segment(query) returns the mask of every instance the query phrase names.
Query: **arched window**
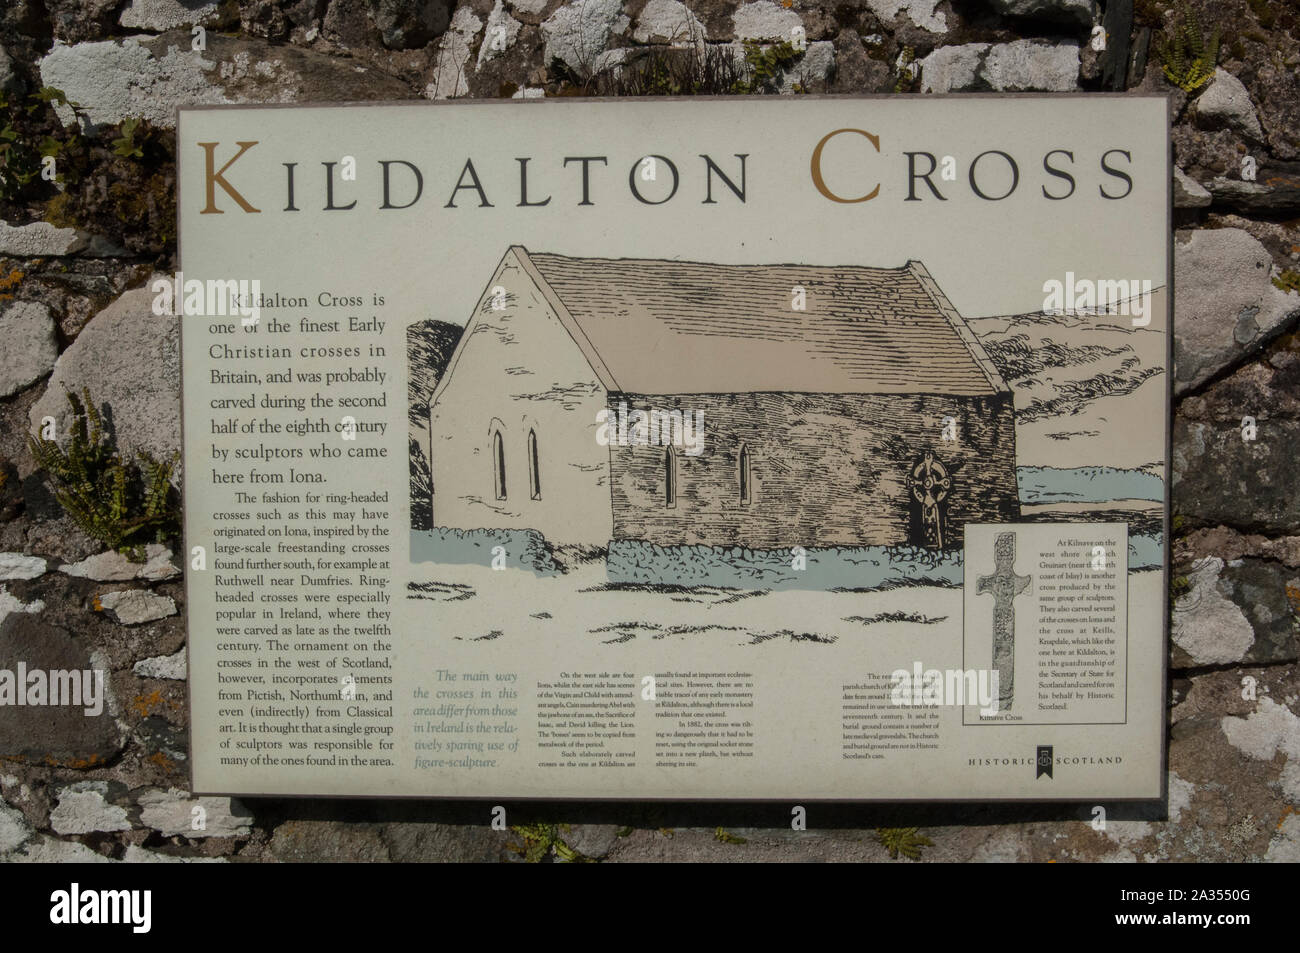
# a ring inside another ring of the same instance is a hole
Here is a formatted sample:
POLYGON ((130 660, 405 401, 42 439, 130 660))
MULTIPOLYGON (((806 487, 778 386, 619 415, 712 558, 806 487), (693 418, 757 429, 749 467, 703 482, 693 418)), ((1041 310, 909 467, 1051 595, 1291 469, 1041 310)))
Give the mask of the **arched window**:
POLYGON ((676 503, 677 484, 676 461, 675 449, 671 445, 666 449, 664 458, 665 478, 665 504, 667 508, 674 508, 676 503))
POLYGON ((500 500, 506 500, 507 496, 505 464, 503 442, 501 434, 499 430, 493 432, 493 465, 495 492, 495 499, 500 500))
POLYGON ((751 500, 750 454, 746 444, 742 444, 740 448, 738 466, 739 498, 741 504, 749 504, 751 500))
POLYGON ((537 442, 535 431, 530 429, 527 440, 527 456, 529 465, 530 495, 532 500, 541 500, 541 494, 537 442))

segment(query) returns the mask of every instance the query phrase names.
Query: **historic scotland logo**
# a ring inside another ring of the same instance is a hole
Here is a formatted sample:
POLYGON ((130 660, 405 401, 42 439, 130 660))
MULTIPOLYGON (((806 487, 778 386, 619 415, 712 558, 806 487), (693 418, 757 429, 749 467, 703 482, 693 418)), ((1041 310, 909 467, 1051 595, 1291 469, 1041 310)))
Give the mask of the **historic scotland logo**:
POLYGON ((1053 776, 1053 746, 1049 745, 1038 745, 1036 755, 1036 779, 1045 775, 1051 779, 1053 776))

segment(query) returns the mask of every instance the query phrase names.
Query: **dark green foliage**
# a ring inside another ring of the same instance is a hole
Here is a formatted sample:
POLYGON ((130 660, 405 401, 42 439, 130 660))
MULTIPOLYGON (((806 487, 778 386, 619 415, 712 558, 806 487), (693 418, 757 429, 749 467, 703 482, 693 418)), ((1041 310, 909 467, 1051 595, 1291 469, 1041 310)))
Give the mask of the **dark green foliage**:
POLYGON ((901 855, 913 860, 918 860, 921 855, 921 848, 934 845, 928 838, 918 834, 918 829, 914 827, 906 828, 882 828, 876 830, 876 836, 879 841, 886 849, 892 859, 897 859, 901 855))
POLYGON ((568 825, 536 823, 512 826, 511 831, 520 836, 522 843, 511 843, 506 846, 522 857, 526 863, 559 862, 581 863, 591 860, 566 844, 561 835, 561 830, 568 831, 568 825))
POLYGON ((915 51, 911 46, 906 46, 901 50, 898 66, 898 76, 895 83, 894 93, 902 93, 911 91, 917 78, 917 74, 913 66, 915 62, 915 51))
POLYGON ((31 95, 10 100, 10 95, 0 90, 0 201, 10 203, 37 199, 54 191, 56 182, 65 183, 76 176, 75 159, 85 153, 83 138, 75 125, 66 130, 53 108, 57 104, 79 110, 59 89, 42 87, 31 95), (42 177, 42 159, 52 155, 56 161, 54 182, 42 177))
POLYGON ((1217 29, 1206 40, 1196 10, 1185 3, 1178 8, 1178 19, 1169 27, 1169 35, 1158 42, 1158 50, 1163 62, 1163 74, 1168 81, 1187 92, 1194 92, 1206 83, 1213 76, 1219 53, 1220 35, 1217 29))
POLYGON ((136 118, 129 118, 115 129, 103 129, 91 136, 84 135, 77 120, 65 127, 55 107, 70 109, 80 120, 82 109, 57 88, 43 87, 28 96, 12 96, 0 91, 0 219, 14 223, 43 218, 54 226, 80 228, 116 241, 134 253, 161 256, 171 252, 176 236, 174 134, 136 118))
POLYGON ((1300 271, 1290 269, 1282 271, 1280 275, 1271 279, 1275 287, 1285 292, 1295 292, 1300 293, 1300 271))
POLYGON ((140 125, 140 120, 133 118, 128 118, 119 125, 120 137, 112 141, 112 150, 114 155, 126 158, 134 157, 143 158, 143 152, 140 145, 134 141, 134 136, 140 125))
POLYGON ((715 829, 714 838, 722 843, 741 845, 747 843, 747 839, 731 833, 721 826, 715 829))
POLYGON ((1169 593, 1169 606, 1171 614, 1177 610, 1177 602, 1192 591, 1192 586, 1187 576, 1183 575, 1172 577, 1170 584, 1169 593))
POLYGON ((55 480, 54 496, 83 532, 134 560, 142 561, 145 543, 162 543, 179 536, 179 509, 177 495, 169 483, 176 461, 159 462, 145 452, 137 452, 137 462, 124 461, 87 390, 80 398, 70 392, 67 396, 75 419, 66 449, 53 441, 34 436, 27 438, 34 460, 55 480))
POLYGON ((68 187, 49 202, 44 218, 59 227, 77 227, 113 239, 133 253, 160 256, 169 252, 175 245, 175 132, 158 129, 147 121, 130 118, 114 130, 102 130, 95 138, 84 140, 82 157, 58 165, 69 172, 68 187))
POLYGON ((774 92, 786 71, 803 56, 803 51, 797 50, 791 43, 784 41, 765 47, 755 41, 745 41, 744 46, 746 63, 749 68, 750 77, 740 83, 734 91, 739 93, 774 92))

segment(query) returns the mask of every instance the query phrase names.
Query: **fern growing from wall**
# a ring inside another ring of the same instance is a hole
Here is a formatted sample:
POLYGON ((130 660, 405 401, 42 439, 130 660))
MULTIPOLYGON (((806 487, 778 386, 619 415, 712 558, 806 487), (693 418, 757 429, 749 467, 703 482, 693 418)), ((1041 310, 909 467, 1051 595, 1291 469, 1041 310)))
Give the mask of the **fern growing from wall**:
POLYGON ((28 436, 29 449, 37 463, 55 481, 54 497, 83 532, 135 561, 143 560, 145 544, 153 542, 163 543, 179 535, 179 507, 177 495, 170 483, 176 460, 159 461, 143 451, 137 452, 134 460, 124 459, 87 389, 79 396, 67 393, 74 420, 66 447, 39 436, 28 436))

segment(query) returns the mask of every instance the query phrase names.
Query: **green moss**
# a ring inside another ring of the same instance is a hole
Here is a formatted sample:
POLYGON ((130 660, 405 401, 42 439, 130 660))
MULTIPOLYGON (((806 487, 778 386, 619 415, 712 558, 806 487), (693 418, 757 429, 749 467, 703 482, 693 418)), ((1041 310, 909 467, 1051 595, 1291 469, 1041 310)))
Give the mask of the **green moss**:
POLYGON ((749 69, 750 78, 738 85, 736 92, 749 93, 774 90, 786 71, 804 55, 804 51, 798 50, 789 42, 783 41, 765 46, 756 41, 745 41, 743 45, 745 61, 749 69))
POLYGON ((174 175, 167 173, 157 173, 149 176, 137 184, 118 182, 108 186, 106 210, 120 222, 132 224, 125 231, 129 234, 133 228, 150 229, 156 242, 164 247, 173 246, 176 239, 174 193, 174 175))
POLYGON ((46 207, 45 221, 57 227, 64 228, 76 228, 81 226, 80 220, 76 216, 76 204, 67 192, 61 193, 50 200, 46 207))
POLYGON ((746 839, 727 831, 720 826, 715 829, 714 838, 722 843, 739 845, 747 843, 746 839))
POLYGON ((898 75, 895 82, 894 93, 910 92, 917 77, 913 65, 915 61, 915 50, 910 46, 905 46, 901 52, 898 64, 898 75))
POLYGON ((888 43, 883 41, 878 43, 868 43, 859 36, 859 38, 868 57, 878 61, 888 63, 890 59, 888 43))
POLYGON ((878 828, 875 833, 878 841, 884 846, 892 859, 896 859, 901 855, 913 860, 918 860, 921 855, 921 848, 928 846, 933 846, 933 842, 926 837, 918 834, 918 829, 914 827, 905 828, 878 828))
POLYGON ((136 462, 123 459, 111 434, 105 429, 103 418, 86 389, 80 398, 69 392, 67 396, 74 418, 66 449, 40 436, 28 436, 28 446, 37 464, 55 480, 55 498, 83 532, 134 560, 143 561, 145 542, 163 543, 180 535, 178 498, 169 481, 177 460, 159 462, 145 452, 136 452, 136 462))
POLYGON ((1188 577, 1183 575, 1172 577, 1170 584, 1169 593, 1169 606, 1172 615, 1178 601, 1191 592, 1192 586, 1188 577))
POLYGON ((1300 272, 1292 269, 1283 270, 1280 275, 1272 278, 1271 280, 1274 286, 1283 291, 1288 293, 1293 292, 1300 293, 1300 272))
POLYGON ((115 131, 103 131, 97 138, 73 144, 82 153, 76 161, 59 164, 70 172, 63 192, 49 199, 44 216, 51 224, 78 227, 113 239, 135 254, 162 256, 175 247, 176 235, 174 133, 152 126, 148 121, 128 119, 115 131))
POLYGON ((520 837, 521 843, 511 843, 506 846, 518 854, 528 863, 557 862, 568 862, 573 863, 590 862, 591 858, 586 857, 565 843, 560 832, 569 832, 569 825, 536 823, 512 826, 510 830, 520 837))

